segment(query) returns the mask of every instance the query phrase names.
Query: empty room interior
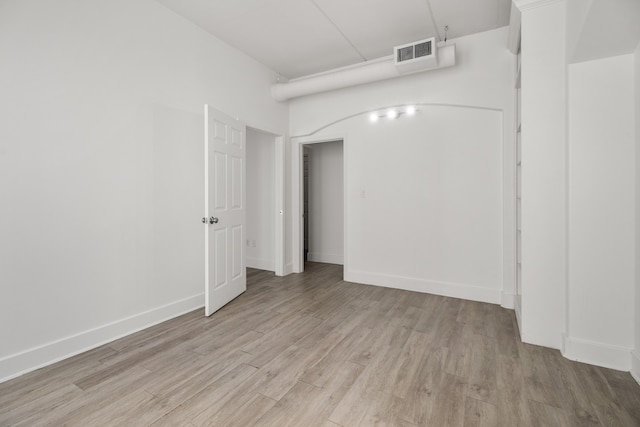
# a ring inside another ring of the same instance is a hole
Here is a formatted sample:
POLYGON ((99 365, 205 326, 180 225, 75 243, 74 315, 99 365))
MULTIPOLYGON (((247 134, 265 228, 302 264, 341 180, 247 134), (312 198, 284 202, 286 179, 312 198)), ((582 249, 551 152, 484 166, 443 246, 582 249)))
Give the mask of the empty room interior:
POLYGON ((0 426, 161 426, 640 426, 640 0, 0 0, 0 426))

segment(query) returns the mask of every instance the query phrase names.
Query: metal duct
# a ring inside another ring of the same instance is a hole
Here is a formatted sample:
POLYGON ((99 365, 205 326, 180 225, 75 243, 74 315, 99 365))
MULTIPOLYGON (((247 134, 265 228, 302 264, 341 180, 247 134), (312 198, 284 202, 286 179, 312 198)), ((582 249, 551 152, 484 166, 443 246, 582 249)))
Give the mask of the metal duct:
POLYGON ((357 85, 379 81, 430 70, 453 66, 455 62, 455 44, 438 48, 438 64, 427 68, 405 72, 400 72, 394 64, 394 56, 375 61, 370 61, 355 65, 292 80, 287 83, 279 83, 272 85, 271 90, 272 97, 280 102, 293 98, 357 85))

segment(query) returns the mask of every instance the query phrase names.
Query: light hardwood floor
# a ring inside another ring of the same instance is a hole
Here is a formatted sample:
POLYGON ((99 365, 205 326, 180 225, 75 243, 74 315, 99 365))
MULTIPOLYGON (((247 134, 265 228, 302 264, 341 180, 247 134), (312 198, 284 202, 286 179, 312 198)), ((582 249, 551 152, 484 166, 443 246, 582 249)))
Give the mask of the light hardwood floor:
POLYGON ((640 386, 626 373, 568 361, 558 351, 519 342, 513 312, 494 305, 344 282, 340 266, 308 263, 306 273, 279 278, 268 272, 248 270, 248 291, 208 319, 201 309, 0 385, 0 426, 147 426, 374 426, 640 426, 640 386))

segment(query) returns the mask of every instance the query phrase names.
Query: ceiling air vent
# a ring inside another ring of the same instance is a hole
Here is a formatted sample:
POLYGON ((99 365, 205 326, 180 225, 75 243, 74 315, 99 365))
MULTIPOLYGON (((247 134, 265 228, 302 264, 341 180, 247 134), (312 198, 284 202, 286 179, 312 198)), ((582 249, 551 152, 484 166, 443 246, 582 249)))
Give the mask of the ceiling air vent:
POLYGON ((437 48, 435 44, 435 37, 399 46, 394 47, 395 67, 402 73, 428 69, 437 67, 438 63, 437 58, 437 48))

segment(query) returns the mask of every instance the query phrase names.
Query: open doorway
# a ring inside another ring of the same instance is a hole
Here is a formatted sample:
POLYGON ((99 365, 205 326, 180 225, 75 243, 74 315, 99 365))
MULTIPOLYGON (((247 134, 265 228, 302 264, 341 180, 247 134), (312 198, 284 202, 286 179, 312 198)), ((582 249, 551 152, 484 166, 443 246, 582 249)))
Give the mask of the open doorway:
POLYGON ((283 181, 282 158, 282 138, 273 134, 252 128, 247 127, 246 134, 246 201, 247 209, 246 217, 245 258, 247 267, 263 270, 272 271, 279 275, 283 275, 283 251, 284 239, 283 234, 282 185, 283 181))
POLYGON ((308 261, 309 245, 309 174, 309 163, 310 147, 304 147, 303 150, 303 237, 303 254, 304 262, 308 261))
POLYGON ((344 159, 343 140, 335 140, 306 144, 302 145, 300 162, 301 170, 301 199, 300 207, 302 220, 301 225, 301 252, 300 257, 303 263, 307 261, 344 265, 345 244, 344 219, 344 159))

